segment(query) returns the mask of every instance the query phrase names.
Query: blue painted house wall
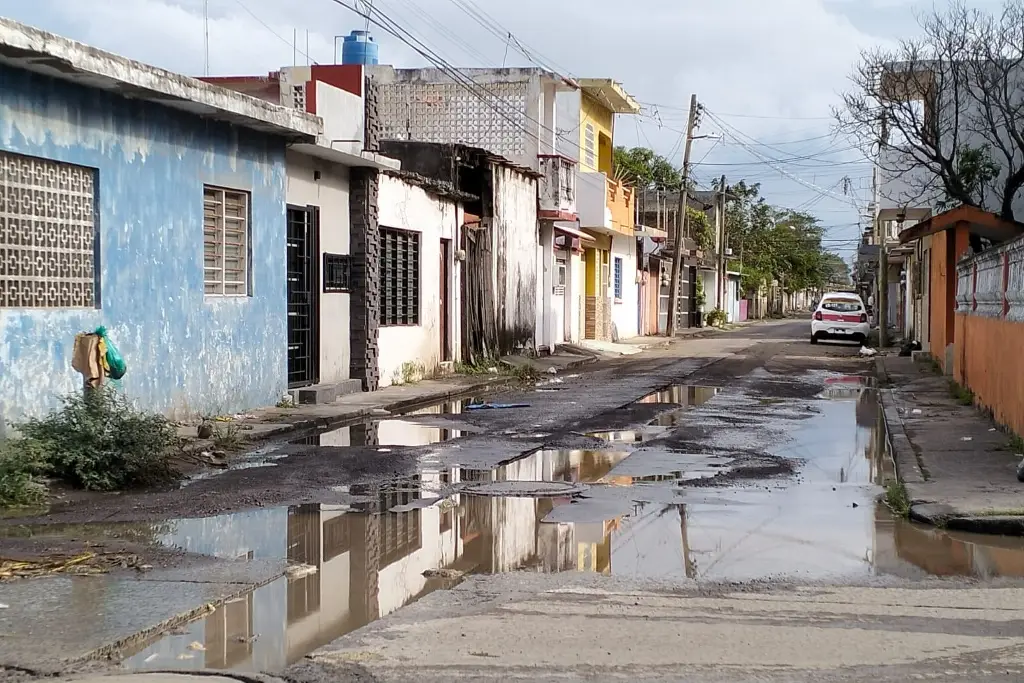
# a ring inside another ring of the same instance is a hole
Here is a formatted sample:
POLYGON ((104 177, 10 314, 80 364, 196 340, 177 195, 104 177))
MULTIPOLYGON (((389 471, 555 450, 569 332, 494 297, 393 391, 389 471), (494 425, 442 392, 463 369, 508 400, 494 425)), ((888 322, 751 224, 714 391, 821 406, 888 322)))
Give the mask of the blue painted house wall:
POLYGON ((75 334, 104 324, 129 365, 123 390, 142 407, 181 417, 199 412, 224 414, 276 403, 287 388, 285 222, 285 140, 156 105, 10 68, 0 67, 0 150, 96 168, 99 269, 99 309, 0 309, 0 423, 46 412, 58 404, 58 396, 81 390, 82 378, 70 365, 75 334), (203 296, 203 184, 251 191, 251 297, 215 299, 203 296))

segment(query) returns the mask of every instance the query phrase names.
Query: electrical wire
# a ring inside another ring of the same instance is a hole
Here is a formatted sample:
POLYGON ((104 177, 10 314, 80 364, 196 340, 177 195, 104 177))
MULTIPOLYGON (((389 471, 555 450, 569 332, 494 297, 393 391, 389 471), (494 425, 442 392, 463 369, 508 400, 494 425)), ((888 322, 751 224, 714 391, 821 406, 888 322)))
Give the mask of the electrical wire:
POLYGON ((257 15, 240 0, 234 0, 240 7, 256 21, 260 24, 269 32, 288 46, 294 49, 298 54, 303 56, 312 64, 317 65, 318 63, 309 55, 298 49, 294 42, 289 40, 278 33, 266 22, 257 15))
MULTIPOLYGON (((535 123, 542 129, 561 137, 556 131, 552 131, 542 123, 510 105, 485 87, 464 75, 422 41, 411 35, 408 31, 380 9, 371 6, 364 11, 344 0, 329 0, 332 2, 368 20, 409 47, 446 75, 456 84, 470 92, 496 113, 526 135, 541 143, 541 138, 517 119, 523 119, 535 123)), ((578 144, 578 141, 561 138, 569 144, 578 144)))

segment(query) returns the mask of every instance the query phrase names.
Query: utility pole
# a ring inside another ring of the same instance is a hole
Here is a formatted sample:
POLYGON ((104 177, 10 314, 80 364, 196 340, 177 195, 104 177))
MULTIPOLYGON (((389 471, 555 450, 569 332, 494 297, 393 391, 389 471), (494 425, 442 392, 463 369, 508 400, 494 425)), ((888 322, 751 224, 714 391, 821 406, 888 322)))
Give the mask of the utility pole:
POLYGON ((879 219, 879 184, 877 166, 873 171, 873 181, 874 221, 876 241, 879 246, 878 257, 878 293, 876 298, 877 316, 879 328, 879 348, 886 348, 888 344, 888 263, 887 236, 882 227, 882 223, 879 219))
POLYGON ((674 245, 671 275, 669 307, 667 326, 667 336, 672 337, 676 335, 680 292, 680 284, 684 245, 684 235, 686 224, 686 208, 688 196, 689 163, 697 114, 698 101, 696 93, 691 96, 684 148, 681 178, 682 183, 679 194, 677 213, 677 226, 674 245))
POLYGON ((716 309, 725 310, 725 289, 726 285, 725 250, 725 217, 726 195, 726 176, 722 175, 720 181, 719 202, 716 212, 716 252, 717 256, 716 273, 717 278, 716 295, 716 309))

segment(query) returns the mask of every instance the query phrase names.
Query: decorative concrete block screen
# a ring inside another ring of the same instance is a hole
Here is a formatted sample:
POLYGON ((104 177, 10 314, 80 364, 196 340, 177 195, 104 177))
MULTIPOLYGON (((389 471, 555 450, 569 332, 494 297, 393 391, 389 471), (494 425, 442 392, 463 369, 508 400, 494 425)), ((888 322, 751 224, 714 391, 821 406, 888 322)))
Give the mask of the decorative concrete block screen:
POLYGON ((96 306, 95 169, 0 151, 0 308, 91 308, 96 306))
POLYGON ((960 262, 957 267, 956 313, 1004 319, 1024 323, 1024 237, 983 252, 960 262))
POLYGON ((526 117, 529 81, 498 82, 480 83, 477 89, 488 97, 482 97, 453 82, 442 83, 405 82, 379 83, 379 112, 382 124, 382 140, 411 140, 442 143, 458 143, 482 148, 508 158, 523 157, 526 153, 526 130, 530 130, 526 117))

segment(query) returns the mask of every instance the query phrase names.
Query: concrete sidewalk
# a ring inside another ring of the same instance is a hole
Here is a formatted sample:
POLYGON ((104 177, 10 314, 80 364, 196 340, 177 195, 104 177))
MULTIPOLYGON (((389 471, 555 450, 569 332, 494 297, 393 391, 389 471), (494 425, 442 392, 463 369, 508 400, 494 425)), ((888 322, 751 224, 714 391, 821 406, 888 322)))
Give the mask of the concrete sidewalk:
POLYGON ((946 528, 986 533, 1024 535, 1024 485, 1016 480, 1016 467, 1022 456, 1014 452, 1009 437, 975 407, 958 402, 952 392, 950 378, 938 373, 930 363, 916 363, 908 357, 885 356, 875 359, 882 388, 880 393, 893 455, 900 480, 905 484, 912 503, 910 518, 946 528))

